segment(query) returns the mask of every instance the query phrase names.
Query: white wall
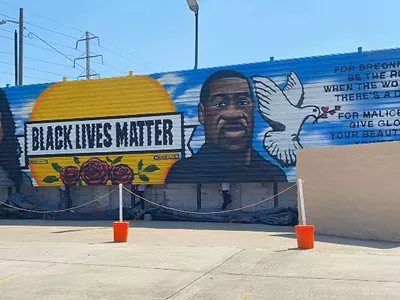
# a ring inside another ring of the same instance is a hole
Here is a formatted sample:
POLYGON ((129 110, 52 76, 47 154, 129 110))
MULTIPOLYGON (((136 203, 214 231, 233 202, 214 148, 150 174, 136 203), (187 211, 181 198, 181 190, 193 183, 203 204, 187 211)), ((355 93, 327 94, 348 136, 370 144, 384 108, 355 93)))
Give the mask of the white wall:
POLYGON ((400 158, 400 142, 391 142, 389 143, 379 143, 309 149, 299 149, 297 154, 298 159, 297 170, 299 177, 305 180, 304 189, 307 222, 314 225, 317 233, 329 234, 355 238, 384 240, 400 242, 400 214, 398 181, 400 176, 399 162, 400 158))

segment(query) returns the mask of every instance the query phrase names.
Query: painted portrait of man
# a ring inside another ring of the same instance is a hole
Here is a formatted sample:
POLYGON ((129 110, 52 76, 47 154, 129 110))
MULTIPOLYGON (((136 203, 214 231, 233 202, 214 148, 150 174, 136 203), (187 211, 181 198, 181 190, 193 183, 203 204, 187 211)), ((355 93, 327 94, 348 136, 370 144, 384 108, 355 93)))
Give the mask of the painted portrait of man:
POLYGON ((255 101, 251 89, 250 83, 246 76, 236 71, 230 70, 220 70, 210 75, 205 81, 201 88, 198 109, 198 121, 204 126, 205 142, 193 156, 177 161, 171 168, 166 179, 166 183, 189 183, 224 182, 252 182, 269 181, 278 182, 287 181, 285 172, 277 166, 266 160, 253 148, 254 118, 255 101))

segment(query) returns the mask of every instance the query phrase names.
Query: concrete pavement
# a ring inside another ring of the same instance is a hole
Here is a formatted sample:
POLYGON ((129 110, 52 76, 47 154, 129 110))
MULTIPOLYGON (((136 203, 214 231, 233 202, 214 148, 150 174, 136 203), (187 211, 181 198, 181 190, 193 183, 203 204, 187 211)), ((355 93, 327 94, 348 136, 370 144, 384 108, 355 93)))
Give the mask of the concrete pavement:
POLYGON ((171 300, 224 299, 244 300, 287 299, 400 299, 400 244, 353 240, 334 237, 316 236, 315 250, 298 251, 293 227, 272 227, 260 225, 170 222, 131 222, 129 243, 113 244, 111 222, 75 222, 51 221, 0 220, 0 299, 14 300, 35 299, 105 299, 171 300))

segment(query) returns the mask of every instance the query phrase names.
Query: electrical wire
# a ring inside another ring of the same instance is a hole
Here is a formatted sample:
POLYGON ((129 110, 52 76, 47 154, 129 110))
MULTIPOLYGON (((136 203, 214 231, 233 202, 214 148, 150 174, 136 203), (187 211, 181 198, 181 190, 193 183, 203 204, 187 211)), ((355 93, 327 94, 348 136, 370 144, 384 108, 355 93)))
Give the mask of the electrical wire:
MULTIPOLYGON (((56 73, 44 70, 39 69, 26 66, 24 66, 24 69, 32 70, 35 71, 49 74, 53 75, 62 76, 62 77, 66 75, 64 74, 56 73)), ((2 64, 10 65, 14 66, 14 64, 12 63, 1 61, 0 62, 2 64)), ((69 76, 72 77, 74 76, 69 76)))
MULTIPOLYGON (((24 56, 24 59, 36 61, 40 62, 45 63, 51 64, 63 67, 75 69, 75 68, 72 67, 74 66, 62 64, 50 61, 43 60, 26 56, 24 56)), ((2 51, 0 51, 0 53, 2 53, 8 55, 14 56, 14 53, 2 51)))
MULTIPOLYGON (((51 80, 47 79, 40 78, 34 77, 23 75, 24 78, 35 79, 35 80, 39 80, 47 82, 51 82, 51 80)), ((7 72, 1 71, 0 69, 0 73, 1 73, 14 76, 15 74, 7 72)))
MULTIPOLYGON (((74 50, 75 51, 80 51, 75 48, 67 45, 66 45, 54 42, 47 41, 48 43, 54 45, 63 47, 74 50)), ((32 37, 28 35, 27 37, 29 38, 33 38, 32 37)))
MULTIPOLYGON (((47 41, 39 37, 35 34, 28 30, 30 32, 29 39, 33 35, 37 38, 43 42, 48 46, 54 50, 52 50, 47 48, 39 47, 35 45, 26 43, 29 45, 40 48, 50 51, 56 52, 62 55, 69 60, 72 61, 71 56, 66 55, 57 49, 50 45, 55 45, 78 51, 77 49, 63 44, 47 41)), ((101 48, 111 53, 131 62, 143 68, 153 72, 157 72, 155 70, 141 63, 101 45, 97 45, 101 48)), ((45 30, 76 40, 76 38, 70 35, 60 32, 32 23, 28 22, 23 23, 45 30)), ((79 32, 83 31, 43 16, 32 12, 31 13, 38 16, 43 18, 70 28, 75 30, 79 32)), ((110 64, 103 64, 107 67, 122 73, 126 73, 123 70, 110 64)), ((120 48, 116 46, 111 45, 110 43, 105 43, 126 53, 128 53, 120 48)), ((18 20, 12 17, 5 14, 0 13, 2 15, 13 20, 18 20)), ((134 57, 144 62, 148 62, 143 59, 137 56, 134 57)), ((13 5, 4 1, 0 1, 0 2, 8 5, 13 6, 13 5)), ((76 63, 80 68, 84 69, 84 67, 76 63)), ((135 55, 129 54, 133 56, 135 55)))
POLYGON ((40 40, 48 46, 55 50, 55 51, 74 63, 74 64, 78 66, 84 70, 85 70, 85 68, 77 63, 72 59, 54 47, 46 41, 41 38, 37 35, 29 30, 25 28, 25 30, 26 30, 33 35, 38 39, 40 40))
MULTIPOLYGON (((103 49, 111 53, 129 61, 143 68, 153 72, 157 72, 152 68, 148 67, 145 65, 128 57, 127 57, 116 52, 101 45, 96 45, 103 49)), ((40 28, 69 38, 76 40, 76 38, 70 35, 66 34, 38 25, 28 22, 23 22, 26 24, 40 28)), ((77 31, 81 32, 83 31, 76 28, 75 28, 48 18, 32 12, 29 13, 31 13, 38 16, 56 23, 58 23, 64 26, 69 27, 77 31)), ((116 46, 109 44, 111 43, 105 43, 134 57, 146 63, 148 63, 147 61, 138 56, 128 53, 124 50, 123 49, 116 46)), ((76 49, 62 44, 58 44, 53 42, 49 42, 49 43, 57 45, 75 50, 78 50, 76 49)), ((4 14, 0 14, 8 18, 15 20, 17 20, 17 19, 4 14)), ((9 4, 7 5, 14 6, 4 1, 0 1, 0 3, 9 4)))
POLYGON ((1 15, 12 20, 17 21, 19 21, 17 19, 8 15, 1 13, 0 14, 1 15))
MULTIPOLYGON (((65 34, 48 28, 38 25, 25 21, 24 20, 24 25, 27 24, 31 26, 33 26, 41 29, 44 30, 66 37, 76 40, 77 38, 70 35, 65 34)), ((3 17, 10 18, 12 20, 18 21, 18 19, 12 17, 4 14, 0 13, 0 15, 5 16, 3 17)))
MULTIPOLYGON (((44 16, 25 9, 23 10, 26 11, 32 14, 42 18, 61 25, 65 27, 69 28, 81 33, 85 31, 72 26, 66 24, 55 20, 44 16)), ((119 47, 106 42, 105 44, 109 44, 108 45, 117 49, 125 53, 142 61, 145 63, 151 63, 136 55, 134 55, 119 47)), ((5 1, 0 0, 0 4, 1 3, 14 7, 18 8, 18 6, 14 5, 11 4, 5 1)), ((59 34, 64 35, 63 33, 57 32, 59 34)), ((72 37, 70 36, 66 35, 69 37, 72 37)))
POLYGON ((0 36, 0 37, 6 39, 11 40, 15 40, 12 38, 1 35, 0 36))
POLYGON ((58 34, 62 36, 70 38, 74 40, 77 40, 77 38, 60 32, 46 28, 46 27, 41 26, 28 22, 24 21, 24 23, 29 25, 32 26, 48 31, 53 33, 58 34))
MULTIPOLYGON (((57 51, 47 48, 43 47, 33 44, 25 42, 24 41, 24 45, 27 45, 37 48, 48 51, 53 52, 57 52, 57 51)), ((10 40, 15 40, 12 38, 0 35, 0 38, 2 38, 10 40)))
POLYGON ((0 28, 0 30, 7 32, 14 33, 14 31, 2 28, 0 28))
POLYGON ((106 42, 102 41, 102 44, 108 44, 108 45, 117 49, 122 52, 126 53, 128 55, 136 58, 140 60, 145 63, 151 64, 150 62, 142 58, 141 57, 128 52, 125 50, 119 47, 106 42))
MULTIPOLYGON (((41 48, 48 51, 56 52, 60 54, 69 60, 73 62, 75 61, 68 56, 54 47, 45 40, 41 38, 36 34, 26 28, 24 29, 30 34, 44 43, 48 46, 53 49, 53 50, 35 45, 27 43, 24 43, 35 47, 41 48)), ((75 62, 75 65, 79 66, 82 70, 85 70, 85 68, 79 64, 75 62)), ((8 40, 13 40, 13 39, 8 37, 2 36, 0 35, 1 38, 10 39, 8 40)), ((57 74, 55 75, 59 75, 61 74, 57 74)), ((60 75, 63 76, 65 75, 60 75)))
MULTIPOLYGON (((81 30, 66 24, 60 22, 49 18, 39 14, 33 12, 25 9, 23 10, 33 15, 35 15, 44 19, 46 19, 55 23, 57 23, 64 26, 77 31, 81 33, 84 32, 81 30)), ((0 1, 0 3, 2 3, 8 5, 12 7, 19 8, 18 6, 11 4, 5 1, 0 1)))
POLYGON ((111 53, 127 60, 142 67, 151 71, 155 71, 154 70, 146 66, 131 59, 120 54, 101 45, 96 45, 99 47, 105 50, 110 52, 111 53))
POLYGON ((104 66, 114 70, 120 73, 127 73, 127 71, 125 71, 113 65, 106 63, 101 63, 96 61, 92 61, 92 63, 95 63, 100 65, 104 65, 104 66))

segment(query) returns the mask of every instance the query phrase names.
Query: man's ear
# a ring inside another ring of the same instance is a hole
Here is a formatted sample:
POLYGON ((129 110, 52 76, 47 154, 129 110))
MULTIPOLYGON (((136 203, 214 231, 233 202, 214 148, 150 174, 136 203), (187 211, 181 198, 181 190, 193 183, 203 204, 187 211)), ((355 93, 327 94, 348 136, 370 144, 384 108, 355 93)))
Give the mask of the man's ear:
POLYGON ((204 124, 204 106, 201 102, 198 106, 198 121, 202 124, 204 124))

